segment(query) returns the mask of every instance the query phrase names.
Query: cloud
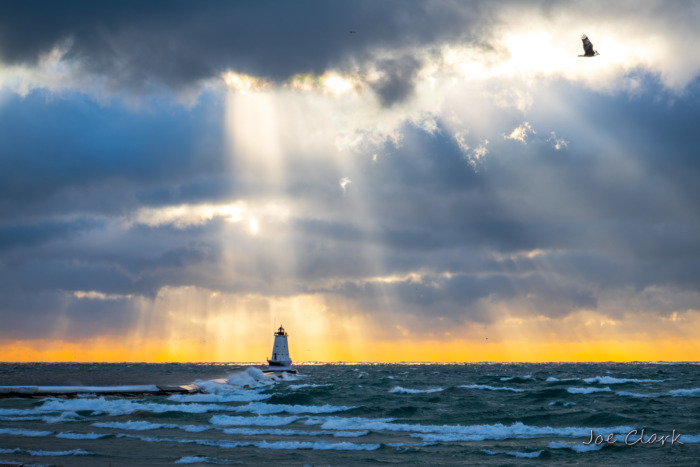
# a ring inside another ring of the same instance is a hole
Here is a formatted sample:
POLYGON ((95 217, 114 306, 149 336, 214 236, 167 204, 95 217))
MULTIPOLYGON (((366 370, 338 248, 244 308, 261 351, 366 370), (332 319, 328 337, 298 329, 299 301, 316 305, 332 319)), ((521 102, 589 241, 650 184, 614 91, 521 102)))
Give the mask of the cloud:
POLYGON ((504 135, 504 139, 516 140, 521 142, 527 145, 526 138, 530 135, 535 135, 536 132, 527 121, 517 127, 508 135, 504 135))

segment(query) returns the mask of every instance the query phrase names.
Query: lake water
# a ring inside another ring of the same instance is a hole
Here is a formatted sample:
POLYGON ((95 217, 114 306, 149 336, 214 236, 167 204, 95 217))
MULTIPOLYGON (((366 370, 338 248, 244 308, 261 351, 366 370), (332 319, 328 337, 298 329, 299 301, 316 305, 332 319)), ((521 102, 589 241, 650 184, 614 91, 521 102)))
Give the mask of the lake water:
POLYGON ((231 364, 4 364, 0 364, 0 385, 97 386, 198 383, 208 394, 133 398, 89 395, 72 398, 0 398, 0 464, 85 466, 106 465, 354 465, 393 464, 397 465, 534 464, 686 465, 700 463, 700 365, 652 363, 611 364, 339 364, 297 365, 298 375, 283 378, 264 376, 259 365, 231 364))

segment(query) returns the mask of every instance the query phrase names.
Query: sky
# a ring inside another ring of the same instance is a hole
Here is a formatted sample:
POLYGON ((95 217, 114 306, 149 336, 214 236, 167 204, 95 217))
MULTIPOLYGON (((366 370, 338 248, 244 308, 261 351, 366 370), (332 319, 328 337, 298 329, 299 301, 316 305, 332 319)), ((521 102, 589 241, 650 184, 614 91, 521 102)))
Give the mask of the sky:
POLYGON ((293 361, 473 362, 478 361, 700 361, 700 109, 700 3, 688 1, 561 2, 557 1, 237 1, 61 2, 4 2, 0 31, 0 361, 212 361, 261 362, 270 356, 274 329, 284 324, 293 361), (584 32, 600 55, 580 58, 584 32))

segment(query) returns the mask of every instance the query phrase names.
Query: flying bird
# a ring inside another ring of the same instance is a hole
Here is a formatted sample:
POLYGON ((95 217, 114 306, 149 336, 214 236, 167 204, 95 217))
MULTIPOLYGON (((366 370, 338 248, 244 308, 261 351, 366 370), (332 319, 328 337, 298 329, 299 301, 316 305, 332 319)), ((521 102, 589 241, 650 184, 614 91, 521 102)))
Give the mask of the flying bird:
POLYGON ((599 53, 593 49, 593 45, 591 41, 588 39, 587 35, 583 34, 581 37, 583 44, 584 51, 584 55, 579 55, 579 57, 592 57, 598 55, 599 55, 599 53))

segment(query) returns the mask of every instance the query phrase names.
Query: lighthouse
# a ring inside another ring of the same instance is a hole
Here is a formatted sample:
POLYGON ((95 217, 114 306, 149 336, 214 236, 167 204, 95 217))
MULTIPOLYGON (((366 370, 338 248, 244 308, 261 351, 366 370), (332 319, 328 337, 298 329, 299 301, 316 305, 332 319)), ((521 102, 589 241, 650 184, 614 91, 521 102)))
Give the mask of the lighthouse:
POLYGON ((287 337, 288 335, 281 325, 278 330, 274 334, 274 341, 272 353, 272 357, 268 361, 268 371, 277 372, 286 372, 295 373, 296 371, 291 369, 292 361, 289 355, 287 337))

